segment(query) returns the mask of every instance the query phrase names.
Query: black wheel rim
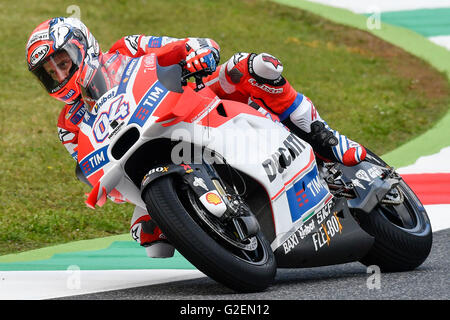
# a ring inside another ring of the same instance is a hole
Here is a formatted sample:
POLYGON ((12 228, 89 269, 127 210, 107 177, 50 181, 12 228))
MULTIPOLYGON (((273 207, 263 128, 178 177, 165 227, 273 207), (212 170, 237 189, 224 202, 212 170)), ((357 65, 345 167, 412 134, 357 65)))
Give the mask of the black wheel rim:
POLYGON ((394 205, 384 204, 380 204, 379 208, 384 217, 390 221, 391 223, 400 228, 410 232, 417 231, 418 228, 420 228, 420 221, 419 217, 417 213, 417 209, 411 204, 411 199, 408 194, 401 186, 399 190, 403 193, 404 199, 401 204, 394 205))
POLYGON ((237 235, 234 235, 232 231, 220 222, 218 218, 208 213, 190 188, 184 188, 181 190, 176 190, 182 203, 186 210, 194 221, 212 238, 223 247, 239 259, 243 260, 248 263, 256 265, 262 265, 266 263, 268 256, 266 248, 263 244, 259 234, 258 234, 245 242, 239 242, 237 235))

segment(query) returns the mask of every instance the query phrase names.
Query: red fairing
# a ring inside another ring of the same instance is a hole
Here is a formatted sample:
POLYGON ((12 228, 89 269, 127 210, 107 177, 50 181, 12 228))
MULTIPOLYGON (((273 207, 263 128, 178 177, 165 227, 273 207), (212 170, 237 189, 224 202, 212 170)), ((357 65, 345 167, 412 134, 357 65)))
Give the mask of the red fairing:
MULTIPOLYGON (((255 109, 244 103, 238 101, 226 100, 221 100, 213 110, 198 123, 207 126, 214 127, 218 127, 223 124, 240 114, 248 114, 260 117, 265 117, 264 115, 255 109), (224 113, 219 114, 218 107, 223 108, 224 113)), ((216 93, 209 87, 206 87, 197 93, 205 99, 209 99, 209 106, 217 97, 216 93)), ((192 122, 198 119, 197 117, 200 112, 195 112, 191 118, 187 118, 187 122, 192 122)))
MULTIPOLYGON (((224 124, 232 119, 238 115, 243 114, 247 114, 259 117, 264 117, 264 115, 247 105, 239 102, 228 100, 223 100, 219 103, 218 107, 220 106, 225 112, 226 116, 219 113, 217 107, 207 114, 199 123, 201 125, 215 128, 220 126, 224 124)), ((196 118, 188 120, 191 122, 196 118)))
POLYGON ((259 117, 266 117, 261 113, 244 103, 228 100, 220 100, 210 88, 206 87, 196 93, 190 86, 186 86, 183 94, 171 93, 159 107, 155 111, 153 115, 160 118, 155 122, 161 122, 168 121, 162 125, 167 126, 174 125, 182 121, 190 123, 195 122, 201 125, 215 128, 224 124, 238 115, 243 114, 248 114, 259 117), (226 113, 217 111, 218 106, 226 113))
POLYGON ((172 121, 163 124, 163 126, 167 126, 174 125, 182 121, 186 121, 192 114, 196 114, 200 111, 204 109, 210 103, 212 99, 201 96, 189 87, 185 87, 183 94, 172 93, 167 97, 162 105, 157 109, 155 111, 154 115, 160 118, 155 122, 162 122, 172 120, 172 121))

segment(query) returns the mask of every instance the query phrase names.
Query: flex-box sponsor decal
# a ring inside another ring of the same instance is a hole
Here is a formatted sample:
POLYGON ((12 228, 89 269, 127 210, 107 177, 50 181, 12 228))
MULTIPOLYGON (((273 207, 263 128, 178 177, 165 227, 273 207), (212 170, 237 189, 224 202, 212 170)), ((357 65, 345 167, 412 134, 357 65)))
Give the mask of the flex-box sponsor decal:
POLYGON ((325 205, 319 210, 313 212, 306 217, 303 218, 303 224, 288 238, 283 242, 282 247, 286 255, 302 243, 307 241, 312 242, 315 251, 317 252, 325 246, 329 246, 335 236, 342 233, 343 227, 336 211, 333 211, 334 203, 331 197, 325 202, 325 205))

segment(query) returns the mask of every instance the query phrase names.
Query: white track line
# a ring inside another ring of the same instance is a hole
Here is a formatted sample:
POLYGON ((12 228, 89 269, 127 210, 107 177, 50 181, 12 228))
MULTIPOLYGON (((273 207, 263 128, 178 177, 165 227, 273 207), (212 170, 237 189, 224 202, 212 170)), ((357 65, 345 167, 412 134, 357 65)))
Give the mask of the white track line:
POLYGON ((437 204, 435 205, 426 205, 424 206, 431 223, 432 231, 435 232, 446 229, 450 229, 450 204, 437 204))
POLYGON ((410 174, 433 173, 450 173, 450 147, 445 147, 435 154, 424 156, 419 157, 414 164, 405 167, 399 168, 396 171, 401 174, 410 174))
POLYGON ((441 35, 443 36, 437 36, 429 37, 428 39, 436 44, 446 48, 446 49, 450 50, 450 36, 446 35, 441 35))
MULTIPOLYGON (((412 174, 435 173, 450 173, 450 147, 445 147, 435 154, 419 157, 414 164, 397 169, 397 172, 401 174, 412 174)), ((450 228, 450 204, 437 204, 435 205, 426 205, 424 206, 430 219, 433 232, 450 228)))
POLYGON ((130 288, 198 278, 206 276, 198 270, 80 270, 76 266, 72 266, 66 271, 0 271, 0 300, 37 300, 79 295, 100 292, 130 288))

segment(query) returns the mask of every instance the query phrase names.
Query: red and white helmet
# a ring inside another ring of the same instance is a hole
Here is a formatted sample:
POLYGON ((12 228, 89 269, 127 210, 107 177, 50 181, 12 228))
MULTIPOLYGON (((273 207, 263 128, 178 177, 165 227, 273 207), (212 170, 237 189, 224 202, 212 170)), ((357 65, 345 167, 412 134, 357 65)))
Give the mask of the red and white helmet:
POLYGON ((89 82, 98 66, 98 58, 101 53, 98 43, 94 37, 80 20, 75 18, 70 18, 58 17, 46 21, 42 23, 34 30, 30 36, 26 47, 27 61, 29 70, 34 74, 43 85, 51 96, 66 103, 70 104, 79 99, 81 92, 81 86, 85 86, 89 82))

